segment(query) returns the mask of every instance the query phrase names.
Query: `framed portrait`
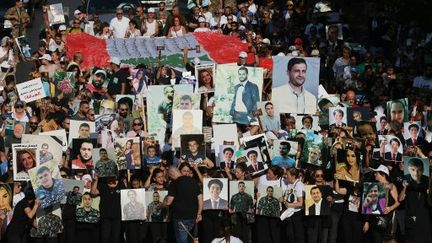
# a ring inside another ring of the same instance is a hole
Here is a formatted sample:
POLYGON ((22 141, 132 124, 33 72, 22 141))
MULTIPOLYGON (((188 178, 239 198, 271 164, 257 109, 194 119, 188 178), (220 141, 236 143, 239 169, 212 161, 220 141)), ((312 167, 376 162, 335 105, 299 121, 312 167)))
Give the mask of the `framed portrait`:
POLYGON ((409 185, 414 186, 416 186, 421 185, 423 189, 428 187, 430 173, 429 166, 429 162, 428 158, 423 158, 403 156, 404 166, 404 176, 409 185))
POLYGON ((169 220, 169 211, 168 207, 163 207, 163 202, 165 198, 168 194, 168 191, 164 190, 158 191, 146 191, 145 194, 146 203, 145 201, 146 209, 146 216, 147 222, 157 222, 159 223, 164 222, 168 222, 169 220))
POLYGON ((319 124, 319 117, 314 115, 296 115, 295 117, 295 121, 296 129, 299 130, 308 130, 319 131, 321 130, 319 124))
POLYGON ((261 101, 261 96, 263 81, 263 68, 247 67, 240 67, 235 64, 221 64, 216 67, 215 95, 214 96, 215 104, 213 116, 213 122, 226 123, 230 123, 235 122, 245 124, 257 123, 257 120, 254 114, 258 109, 257 102, 261 101), (239 99, 241 95, 243 99, 239 99))
POLYGON ((111 177, 118 176, 118 169, 116 161, 116 153, 114 148, 94 148, 92 152, 92 158, 94 166, 95 172, 99 175, 97 176, 101 178, 106 177, 111 177))
POLYGON ((297 167, 296 160, 298 149, 298 142, 294 141, 280 140, 276 140, 272 149, 272 165, 276 165, 280 166, 284 168, 293 167, 297 167))
POLYGON ((345 107, 330 107, 329 110, 329 123, 330 127, 346 127, 347 125, 347 108, 345 107))
POLYGON ((326 25, 325 27, 326 33, 326 39, 329 40, 329 35, 335 35, 338 40, 343 40, 343 29, 342 24, 339 23, 339 24, 326 25))
POLYGON ((27 181, 30 179, 29 175, 29 171, 39 165, 39 156, 37 144, 12 144, 13 169, 14 181, 27 181))
POLYGON ((361 158, 360 153, 353 148, 347 147, 345 145, 345 149, 337 149, 337 161, 336 165, 335 178, 339 180, 347 181, 352 182, 359 182, 360 178, 360 174, 361 158))
POLYGON ((276 106, 270 101, 265 101, 263 102, 258 102, 259 119, 262 127, 263 131, 279 131, 281 127, 280 115, 278 110, 276 106))
POLYGON ((147 107, 148 131, 150 133, 165 133, 166 128, 172 128, 172 111, 174 95, 174 90, 173 86, 169 85, 152 85, 148 87, 147 107))
POLYGON ((122 221, 137 220, 145 220, 146 218, 145 195, 145 189, 126 189, 121 191, 121 209, 122 221))
POLYGON ((85 182, 82 180, 68 179, 62 178, 64 184, 65 192, 65 197, 61 200, 61 204, 65 204, 67 200, 67 197, 71 197, 68 199, 75 202, 77 202, 77 205, 79 205, 81 200, 81 197, 84 192, 84 188, 85 182))
POLYGON ((315 114, 317 110, 317 101, 319 84, 320 60, 316 58, 300 57, 275 56, 273 59, 273 67, 272 100, 281 113, 308 114, 315 114), (298 96, 294 95, 293 92, 302 93, 298 96))
POLYGON ((51 136, 41 135, 23 134, 21 141, 22 143, 26 143, 30 144, 30 143, 39 145, 38 146, 39 160, 39 164, 43 164, 49 161, 54 160, 61 166, 62 160, 62 147, 63 143, 62 137, 51 136))
POLYGON ((383 184, 375 182, 363 182, 362 203, 362 214, 382 215, 384 214, 384 210, 387 205, 388 190, 383 184))
POLYGON ((204 140, 204 135, 202 134, 185 134, 180 136, 181 143, 180 152, 180 157, 181 161, 186 162, 193 164, 195 164, 202 165, 206 159, 206 148, 204 140))
POLYGON ((119 170, 127 169, 132 170, 141 168, 142 164, 141 150, 141 146, 140 137, 135 137, 131 138, 115 138, 115 148, 117 163, 119 170))
POLYGON ((219 151, 220 151, 217 157, 216 164, 216 166, 223 170, 227 167, 231 170, 234 170, 235 168, 235 160, 236 162, 235 155, 236 149, 234 145, 220 145, 219 147, 219 151))
POLYGON ((203 110, 173 110, 173 120, 172 145, 176 148, 180 147, 180 135, 189 134, 202 134, 202 120, 203 110))
POLYGON ((282 208, 278 198, 282 197, 282 188, 275 186, 267 186, 259 185, 258 188, 257 200, 256 209, 256 214, 259 215, 267 216, 272 217, 279 217, 282 208))
POLYGON ((41 201, 40 207, 45 208, 58 204, 62 201, 66 193, 63 180, 60 175, 58 164, 56 161, 50 161, 29 170, 30 181, 31 181, 36 198, 39 198, 41 201))
POLYGON ((70 120, 70 127, 69 132, 70 130, 69 137, 69 143, 71 143, 73 139, 77 138, 78 139, 88 139, 97 138, 97 136, 95 126, 95 122, 84 121, 76 120, 70 120))
POLYGON ((239 212, 254 213, 253 210, 254 204, 253 204, 255 196, 254 189, 254 182, 250 180, 240 180, 238 181, 229 181, 229 208, 235 212, 239 212))
POLYGON ((397 121, 401 123, 406 122, 408 122, 409 116, 408 102, 408 98, 402 98, 404 99, 400 99, 392 100, 387 102, 387 116, 390 120, 391 121, 397 121))
POLYGON ((160 159, 161 153, 159 141, 154 138, 156 137, 150 136, 147 137, 141 138, 141 143, 142 153, 144 157, 145 165, 146 166, 152 165, 160 163, 161 157, 160 159))
POLYGON ((348 126, 353 127, 357 124, 356 123, 363 121, 369 121, 370 119, 370 115, 369 111, 367 107, 355 107, 357 108, 348 107, 347 110, 347 122, 348 126))
POLYGON ((57 4, 53 4, 49 5, 48 14, 48 20, 51 27, 53 25, 65 23, 65 18, 63 10, 63 6, 62 3, 55 3, 57 4))
POLYGON ((147 87, 149 83, 149 79, 146 73, 146 70, 142 68, 138 68, 140 69, 133 69, 131 72, 131 81, 134 93, 137 95, 137 94, 141 94, 145 96, 147 95, 147 87))
POLYGON ((425 142, 425 135, 424 137, 425 132, 422 127, 420 122, 405 122, 404 125, 404 132, 403 134, 405 141, 406 146, 414 146, 412 147, 419 146, 423 146, 425 142))
POLYGON ((236 124, 214 124, 213 127, 213 141, 212 146, 215 150, 215 154, 219 154, 220 150, 220 145, 233 145, 236 147, 234 148, 239 148, 239 142, 236 124))
POLYGON ((215 72, 215 65, 216 64, 213 63, 209 64, 195 65, 195 75, 197 80, 198 86, 197 84, 196 88, 195 92, 200 93, 205 93, 214 92, 215 72))
POLYGON ((204 178, 203 185, 203 210, 224 210, 228 209, 228 178, 204 178))
POLYGON ((92 157, 92 153, 93 149, 97 147, 97 140, 95 139, 88 139, 74 138, 76 139, 72 139, 72 148, 70 156, 71 164, 71 168, 74 170, 81 170, 92 169, 94 165, 92 157))
POLYGON ((327 196, 331 196, 332 189, 328 186, 306 185, 305 188, 305 215, 308 216, 323 216, 330 215, 330 203, 327 199, 327 196))

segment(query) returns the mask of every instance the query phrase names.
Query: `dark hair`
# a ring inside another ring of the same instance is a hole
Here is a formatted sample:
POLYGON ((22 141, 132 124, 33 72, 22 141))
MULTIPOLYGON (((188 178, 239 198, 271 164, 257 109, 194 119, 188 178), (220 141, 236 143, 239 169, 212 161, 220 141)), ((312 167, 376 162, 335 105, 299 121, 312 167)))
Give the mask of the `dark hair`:
POLYGON ((290 175, 295 177, 296 179, 299 178, 300 171, 296 168, 292 167, 291 168, 287 168, 286 170, 290 175))
POLYGON ((411 130, 411 128, 417 128, 415 129, 419 130, 419 128, 418 124, 414 123, 408 126, 408 130, 411 130))
POLYGON ((238 185, 242 184, 245 185, 245 182, 244 181, 240 181, 239 180, 238 185))
POLYGON ((209 189, 213 184, 215 184, 219 185, 219 186, 222 191, 223 187, 223 183, 218 179, 211 179, 208 183, 207 185, 209 189))
POLYGON ((186 95, 181 96, 180 100, 188 100, 192 102, 192 99, 190 95, 184 94, 186 95))
POLYGON ((160 168, 156 168, 153 170, 152 177, 152 181, 156 181, 155 178, 156 180, 156 175, 160 173, 164 173, 163 172, 160 168))
POLYGON ((305 64, 307 69, 307 64, 305 59, 301 58, 293 57, 295 58, 290 59, 287 65, 288 72, 289 71, 291 71, 292 67, 297 64, 305 64))
POLYGON ((321 192, 320 188, 318 186, 314 186, 310 189, 310 193, 312 193, 312 191, 316 189, 320 190, 320 192, 321 192))
POLYGON ((226 147, 228 148, 223 149, 223 153, 224 155, 226 151, 227 153, 227 151, 232 153, 233 154, 234 154, 234 150, 230 147, 226 147))
POLYGON ((108 151, 104 148, 102 148, 99 150, 99 154, 101 152, 106 152, 108 151))
POLYGON ((344 150, 345 152, 344 158, 345 166, 346 166, 348 171, 351 169, 351 165, 348 162, 346 158, 348 154, 348 151, 353 151, 356 157, 356 162, 359 166, 360 157, 359 153, 357 153, 352 149, 348 149, 344 150))
POLYGON ((273 103, 271 102, 267 102, 264 107, 266 109, 268 105, 272 105, 273 107, 273 103))
POLYGON ((46 166, 41 166, 37 171, 37 175, 44 173, 46 171, 50 172, 49 168, 46 166))
POLYGON ((282 141, 281 140, 280 145, 284 145, 288 147, 288 152, 291 148, 291 146, 289 142, 287 141, 282 141))
POLYGON ((393 142, 399 143, 398 144, 399 147, 401 145, 400 141, 396 138, 392 138, 389 143, 391 144, 393 142))
POLYGON ((275 175, 279 178, 283 176, 281 175, 283 175, 284 171, 280 166, 276 165, 272 165, 267 169, 271 171, 272 171, 274 175, 275 175))
POLYGON ((258 152, 254 150, 252 150, 247 153, 247 157, 248 157, 252 154, 256 154, 254 155, 258 156, 258 152))
POLYGON ((248 69, 246 67, 242 66, 238 69, 238 72, 241 70, 245 71, 248 75, 248 69))
POLYGON ((424 169, 424 165, 422 160, 418 158, 411 158, 408 162, 408 166, 411 167, 411 166, 413 167, 417 167, 422 169, 422 170, 424 169))
POLYGON ((79 130, 81 127, 85 127, 90 128, 89 124, 85 122, 83 123, 79 126, 79 130))
POLYGON ((334 115, 337 113, 343 114, 341 115, 344 116, 344 113, 342 109, 336 109, 333 111, 333 115, 334 115))
POLYGON ((306 119, 310 119, 312 124, 313 120, 312 116, 308 115, 307 115, 302 118, 302 122, 303 124, 306 119))

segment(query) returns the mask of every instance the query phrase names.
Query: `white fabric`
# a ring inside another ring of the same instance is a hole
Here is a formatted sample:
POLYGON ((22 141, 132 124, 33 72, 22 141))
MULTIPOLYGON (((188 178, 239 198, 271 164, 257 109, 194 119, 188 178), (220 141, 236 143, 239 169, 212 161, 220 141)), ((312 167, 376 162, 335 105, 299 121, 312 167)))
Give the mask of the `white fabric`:
POLYGON ((113 32, 113 36, 116 38, 124 38, 129 25, 129 18, 125 17, 122 17, 120 21, 117 17, 114 17, 110 22, 110 28, 111 28, 113 32))
MULTIPOLYGON (((232 236, 230 236, 230 241, 228 242, 233 243, 243 243, 239 238, 232 236)), ((226 242, 225 238, 216 238, 210 243, 226 243, 226 242)))

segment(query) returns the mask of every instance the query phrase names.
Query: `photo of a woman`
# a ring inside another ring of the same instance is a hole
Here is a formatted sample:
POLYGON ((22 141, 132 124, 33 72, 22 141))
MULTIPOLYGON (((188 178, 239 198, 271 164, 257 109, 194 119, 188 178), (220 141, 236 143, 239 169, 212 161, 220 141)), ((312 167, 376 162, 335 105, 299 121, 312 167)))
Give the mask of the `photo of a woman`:
POLYGON ((146 95, 147 93, 147 86, 148 78, 145 74, 145 73, 144 69, 140 69, 142 68, 135 70, 132 71, 132 85, 134 89, 135 94, 142 94, 146 95))
POLYGON ((28 178, 29 176, 28 171, 36 166, 36 160, 35 151, 29 150, 30 149, 25 149, 17 152, 17 162, 16 160, 17 166, 17 178, 28 178))
POLYGON ((360 177, 360 172, 359 165, 360 157, 358 153, 351 149, 348 149, 344 150, 339 150, 338 153, 341 153, 340 159, 345 165, 338 168, 335 173, 335 179, 351 181, 356 182, 358 182, 360 177))
POLYGON ((214 92, 214 85, 213 78, 213 74, 210 69, 203 69, 198 71, 198 85, 199 83, 198 93, 203 93, 214 92))
POLYGON ((127 164, 127 168, 130 169, 134 169, 134 165, 133 152, 132 148, 133 142, 133 140, 131 139, 127 141, 125 145, 125 149, 124 153, 126 158, 127 164))

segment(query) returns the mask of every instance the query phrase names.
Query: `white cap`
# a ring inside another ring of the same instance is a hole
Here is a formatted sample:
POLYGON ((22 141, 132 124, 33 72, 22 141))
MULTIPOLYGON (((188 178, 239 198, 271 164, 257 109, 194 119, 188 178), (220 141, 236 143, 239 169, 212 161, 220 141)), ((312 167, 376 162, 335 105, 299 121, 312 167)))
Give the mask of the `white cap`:
POLYGON ((88 174, 84 174, 86 175, 83 175, 82 179, 83 181, 88 180, 92 181, 92 177, 88 174))
POLYGON ((313 49, 311 53, 311 56, 319 56, 320 54, 318 49, 313 49))
POLYGON ((77 9, 77 10, 74 11, 74 15, 78 15, 82 13, 81 11, 77 9))
POLYGON ((279 56, 285 56, 285 53, 281 52, 280 52, 276 55, 279 56))
POLYGON ((198 57, 194 57, 194 59, 192 61, 193 64, 198 65, 200 64, 200 59, 198 57))
POLYGON ((239 53, 239 57, 242 58, 247 58, 248 56, 248 54, 246 52, 242 51, 239 53))
POLYGON ((296 57, 300 55, 299 54, 298 51, 293 51, 292 50, 291 55, 296 57))
POLYGON ((50 55, 48 54, 44 54, 43 56, 39 58, 40 60, 44 59, 50 61, 52 61, 52 59, 50 55))
POLYGON ((153 7, 149 7, 151 8, 148 8, 147 12, 150 13, 155 13, 155 9, 153 7))
POLYGON ((65 31, 66 30, 66 26, 63 24, 59 26, 59 30, 61 31, 65 31))
POLYGON ((205 22, 203 23, 207 22, 205 18, 203 17, 199 17, 198 20, 199 23, 205 22))
POLYGON ((120 66, 121 61, 120 60, 118 57, 112 57, 110 61, 110 63, 116 64, 116 65, 120 66))
POLYGON ((271 43, 269 39, 268 38, 264 38, 261 42, 265 44, 266 44, 270 45, 271 43))
POLYGON ((373 169, 373 171, 378 172, 382 172, 388 175, 389 175, 389 170, 386 166, 382 165, 380 165, 377 169, 373 169))
POLYGON ((288 50, 291 51, 295 51, 296 49, 297 48, 293 45, 289 46, 288 50))
POLYGON ((94 75, 101 74, 102 74, 106 77, 107 76, 106 71, 102 69, 98 69, 94 74, 94 75))
POLYGON ((244 25, 240 25, 239 28, 240 31, 242 31, 246 30, 246 27, 244 25))

